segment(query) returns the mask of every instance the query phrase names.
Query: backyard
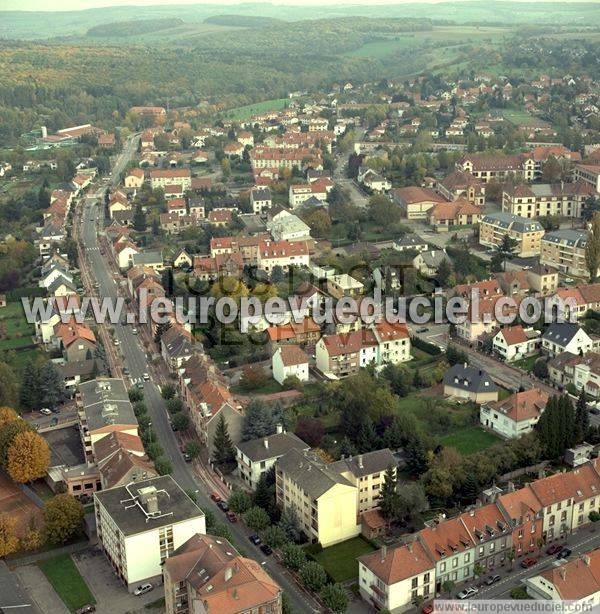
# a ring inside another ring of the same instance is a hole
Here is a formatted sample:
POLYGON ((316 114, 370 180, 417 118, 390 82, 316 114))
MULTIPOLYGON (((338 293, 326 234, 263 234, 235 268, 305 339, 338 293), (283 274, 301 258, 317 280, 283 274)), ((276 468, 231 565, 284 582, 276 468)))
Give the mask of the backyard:
POLYGON ((470 426, 455 431, 445 436, 441 437, 440 442, 445 446, 454 448, 463 455, 470 455, 485 449, 496 443, 502 441, 499 437, 476 426, 470 426))
POLYGON ((373 546, 361 537, 357 537, 324 549, 317 554, 313 555, 316 561, 322 565, 335 582, 343 582, 358 577, 358 565, 357 558, 374 550, 373 546))
POLYGON ((64 603, 71 612, 73 612, 87 604, 94 604, 95 600, 90 590, 79 572, 69 554, 64 554, 53 558, 40 562, 39 567, 64 603))

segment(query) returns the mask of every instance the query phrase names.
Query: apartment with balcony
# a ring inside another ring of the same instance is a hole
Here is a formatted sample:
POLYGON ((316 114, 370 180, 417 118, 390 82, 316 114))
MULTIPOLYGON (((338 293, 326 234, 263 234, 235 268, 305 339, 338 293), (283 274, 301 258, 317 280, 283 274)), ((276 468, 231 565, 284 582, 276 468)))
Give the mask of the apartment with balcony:
POLYGON ((515 214, 504 212, 486 214, 481 218, 479 228, 479 243, 484 246, 494 248, 500 245, 506 235, 516 241, 515 255, 522 257, 528 257, 540 254, 542 239, 545 235, 545 231, 539 222, 529 220, 515 214))
POLYGON ((540 264, 550 266, 556 269, 561 273, 578 277, 589 278, 589 273, 586 264, 585 255, 587 240, 587 234, 585 231, 573 229, 559 229, 545 234, 541 240, 540 247, 540 264))

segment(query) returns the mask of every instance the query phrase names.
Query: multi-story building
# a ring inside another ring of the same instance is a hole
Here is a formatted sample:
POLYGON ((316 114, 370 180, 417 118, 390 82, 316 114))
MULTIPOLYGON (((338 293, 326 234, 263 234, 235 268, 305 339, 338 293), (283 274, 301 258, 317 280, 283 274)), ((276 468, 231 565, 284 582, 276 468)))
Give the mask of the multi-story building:
POLYGON ((539 264, 527 271, 527 278, 530 285, 530 289, 537 293, 544 295, 553 293, 558 287, 558 271, 552 267, 539 264))
POLYGON ((184 168, 178 168, 174 169, 158 169, 150 171, 151 189, 162 188, 172 185, 180 186, 184 190, 189 190, 191 187, 191 173, 190 169, 184 168))
POLYGON ((575 181, 582 181, 590 185, 594 189, 596 193, 600 192, 600 165, 576 164, 574 168, 574 177, 575 181))
POLYGON ((492 180, 503 181, 508 178, 513 177, 529 181, 534 180, 535 168, 535 161, 529 154, 517 154, 513 155, 499 154, 466 154, 456 165, 458 169, 470 173, 485 184, 492 180))
POLYGON ((535 256, 540 254, 542 238, 546 235, 544 229, 539 222, 530 220, 510 213, 500 212, 485 215, 481 218, 479 228, 479 244, 493 248, 500 246, 506 234, 517 242, 515 254, 524 257, 535 256))
POLYGON ((498 497, 496 503, 509 522, 512 529, 512 540, 515 556, 519 557, 537 550, 539 542, 542 538, 543 522, 543 506, 530 488, 526 487, 518 490, 514 490, 514 485, 509 484, 509 492, 498 497))
POLYGON ((309 451, 310 447, 295 435, 284 431, 281 425, 278 425, 276 433, 270 436, 238 443, 236 447, 236 455, 238 472, 243 481, 254 491, 262 475, 271 469, 277 460, 293 448, 303 451, 309 451))
POLYGON ((485 427, 490 429, 506 438, 517 438, 533 430, 545 408, 548 401, 548 395, 539 389, 535 388, 526 391, 515 393, 505 399, 490 403, 483 403, 480 408, 480 423, 485 427))
POLYGON ((588 352, 583 356, 569 352, 565 352, 559 354, 549 361, 548 365, 550 381, 555 385, 564 388, 569 384, 573 384, 577 390, 585 390, 586 394, 595 399, 600 398, 600 354, 596 352, 588 352))
POLYGON ((418 541, 414 541, 407 544, 388 550, 385 545, 379 550, 359 558, 359 588, 362 598, 378 610, 383 609, 393 612, 401 612, 414 607, 413 602, 419 597, 427 599, 435 594, 435 564, 425 547, 418 541))
POLYGON ((322 154, 319 148, 300 147, 296 148, 276 148, 260 146, 256 146, 251 150, 250 155, 253 170, 265 169, 265 168, 278 170, 282 168, 291 170, 295 168, 299 169, 310 168, 317 170, 323 169, 322 154))
POLYGON ((299 526, 311 542, 317 542, 326 547, 354 537, 360 533, 360 527, 358 513, 358 500, 356 488, 352 483, 327 465, 315 454, 292 449, 276 461, 276 504, 283 510, 294 510, 299 526))
POLYGON ((115 572, 130 592, 142 582, 160 582, 162 578, 162 566, 171 554, 197 533, 205 534, 205 517, 202 511, 169 475, 166 475, 94 493, 94 504, 98 540, 115 572))
POLYGON ((242 557, 225 538, 196 534, 176 549, 163 565, 163 572, 165 592, 165 605, 167 614, 192 614, 198 612, 220 612, 224 614, 247 614, 251 613, 272 614, 282 614, 282 589, 266 572, 264 568, 254 560, 242 557))
POLYGON ((561 273, 578 277, 589 278, 589 272, 586 265, 585 255, 587 240, 587 233, 581 230, 569 229, 560 229, 546 233, 542 238, 540 245, 540 264, 553 267, 561 273))
POLYGON ((409 219, 427 219, 429 211, 437 204, 441 202, 447 202, 445 198, 432 189, 415 186, 394 189, 391 193, 393 201, 400 206, 405 217, 409 219))
POLYGON ((272 272, 274 268, 279 266, 284 271, 288 271, 290 266, 305 267, 309 266, 309 250, 306 241, 273 241, 263 240, 258 247, 258 264, 259 268, 267 272, 272 272))
POLYGON ((458 170, 455 171, 446 176, 442 181, 437 182, 436 187, 439 193, 448 200, 455 200, 462 196, 475 205, 483 206, 485 202, 485 184, 476 178, 470 173, 458 170))
POLYGON ((552 215, 553 216, 580 218, 585 209, 585 203, 587 199, 595 194, 593 187, 585 182, 579 181, 574 183, 550 184, 527 184, 508 185, 503 192, 502 209, 506 212, 530 219, 552 215))
POLYGON ((560 353, 567 352, 574 354, 584 354, 593 349, 597 349, 597 344, 578 324, 574 323, 565 322, 563 323, 554 323, 549 326, 542 336, 542 348, 543 352, 551 356, 555 356, 560 353))

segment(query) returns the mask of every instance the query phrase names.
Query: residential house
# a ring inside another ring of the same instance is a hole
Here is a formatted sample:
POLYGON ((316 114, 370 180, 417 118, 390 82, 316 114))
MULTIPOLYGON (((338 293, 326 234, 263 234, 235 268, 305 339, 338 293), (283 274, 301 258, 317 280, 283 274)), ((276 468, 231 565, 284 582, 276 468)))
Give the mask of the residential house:
POLYGON ((463 198, 459 197, 460 198, 452 202, 445 202, 436 204, 428 213, 429 224, 439 230, 447 230, 454 226, 472 225, 478 223, 482 214, 482 209, 463 198))
POLYGON ((538 551, 538 543, 542 540, 543 526, 543 506, 531 488, 527 486, 518 490, 514 490, 514 485, 509 482, 509 492, 498 496, 496 503, 510 524, 512 531, 512 542, 516 558, 538 551))
POLYGON ((552 323, 546 330, 542 336, 542 348, 543 352, 551 356, 555 356, 563 352, 582 355, 595 348, 597 344, 578 324, 565 322, 566 323, 552 323))
POLYGON ((446 373, 443 379, 444 395, 474 402, 479 404, 498 400, 498 388, 489 375, 484 371, 480 369, 466 365, 458 364, 454 364, 446 373))
POLYGON ((520 325, 503 327, 493 338, 492 347, 494 351, 501 357, 508 362, 520 359, 537 354, 540 350, 542 341, 540 332, 532 328, 524 328, 520 325))
POLYGON ((167 614, 191 614, 195 612, 219 612, 230 614, 247 614, 251 612, 275 614, 282 614, 282 589, 255 560, 241 556, 233 546, 224 538, 207 535, 195 534, 175 550, 163 564, 163 575, 165 598, 165 606, 167 614))
POLYGON ((272 345, 286 344, 290 343, 307 346, 314 346, 321 336, 321 326, 309 317, 304 317, 301 322, 297 323, 292 319, 289 323, 273 326, 266 329, 266 333, 269 341, 272 345))
POLYGON ((166 475, 94 493, 95 518, 98 540, 114 571, 130 592, 144 582, 161 582, 164 562, 195 534, 205 534, 205 517, 203 512, 169 475, 166 475))
POLYGON ((162 333, 160 340, 161 354, 172 373, 179 373, 184 363, 194 355, 195 349, 200 349, 201 347, 196 348, 191 333, 186 330, 182 325, 174 324, 162 333))
POLYGON ((488 154, 480 153, 472 154, 470 153, 463 156, 456 164, 457 169, 470 173, 475 177, 485 183, 494 180, 503 181, 511 177, 522 179, 526 181, 533 181, 535 172, 535 161, 529 154, 488 154))
POLYGON ((273 377, 282 386, 287 378, 296 378, 302 382, 308 381, 309 377, 309 371, 308 356, 298 345, 282 345, 275 350, 271 360, 273 377))
POLYGON ((537 388, 534 388, 526 391, 515 393, 503 400, 490 403, 482 404, 480 408, 480 420, 481 424, 506 438, 517 438, 533 430, 545 408, 549 398, 546 393, 537 388))
POLYGON ((82 361, 92 359, 96 350, 96 339, 93 331, 83 324, 78 324, 73 317, 69 322, 59 323, 55 326, 54 333, 54 343, 61 349, 64 359, 69 362, 82 361))
POLYGON ((272 196, 270 188, 266 187, 254 187, 250 193, 250 199, 252 210, 255 214, 262 214, 264 210, 272 206, 272 196))
POLYGON ((262 438, 241 442, 236 445, 236 454, 238 473, 241 479, 254 491, 261 477, 273 467, 278 459, 292 449, 296 449, 300 451, 309 451, 310 447, 294 434, 285 432, 280 424, 275 434, 262 438))
POLYGON ((539 222, 530 220, 516 215, 504 212, 485 214, 480 220, 479 231, 479 244, 496 249, 507 235, 517 242, 515 254, 521 257, 535 256, 540 254, 542 242, 545 238, 545 231, 539 222))
POLYGON ((185 190, 189 190, 191 187, 191 172, 189 168, 176 168, 174 169, 155 169, 150 171, 150 179, 152 189, 161 188, 171 185, 176 185, 185 190))
POLYGON ((187 251, 185 248, 182 248, 173 259, 173 267, 178 268, 192 268, 193 263, 193 259, 191 255, 187 251))
POLYGON ((409 251, 421 252, 428 249, 428 243, 420 237, 418 235, 410 233, 411 234, 404 234, 394 241, 393 245, 393 249, 400 252, 409 251))
POLYGON ((262 240, 258 246, 258 267, 270 274, 276 266, 280 267, 284 272, 288 271, 290 266, 303 267, 307 267, 309 263, 309 252, 307 243, 304 241, 276 241, 262 240))
POLYGON ((435 277, 442 262, 445 260, 450 264, 450 259, 444 249, 433 249, 431 250, 423 251, 416 256, 412 261, 413 267, 417 269, 422 275, 429 277, 435 277))
POLYGON ((279 242, 284 241, 305 241, 311 238, 310 235, 311 229, 304 221, 295 215, 288 214, 267 222, 267 228, 275 241, 279 242))
POLYGON ((334 297, 339 299, 343 297, 348 297, 357 298, 364 292, 364 284, 356 279, 347 274, 343 273, 343 274, 334 275, 328 278, 327 279, 327 292, 334 297))
POLYGON ((531 290, 539 294, 546 295, 551 294, 557 290, 558 286, 558 271, 552 267, 540 264, 537 264, 527 271, 527 277, 531 290))
POLYGON ((153 269, 154 271, 161 272, 164 267, 164 263, 163 256, 161 251, 145 251, 133 254, 132 253, 131 261, 132 267, 143 267, 153 269))
POLYGON ((124 187, 127 188, 138 189, 142 187, 145 178, 145 174, 143 169, 139 168, 133 168, 128 171, 125 176, 124 181, 124 187))

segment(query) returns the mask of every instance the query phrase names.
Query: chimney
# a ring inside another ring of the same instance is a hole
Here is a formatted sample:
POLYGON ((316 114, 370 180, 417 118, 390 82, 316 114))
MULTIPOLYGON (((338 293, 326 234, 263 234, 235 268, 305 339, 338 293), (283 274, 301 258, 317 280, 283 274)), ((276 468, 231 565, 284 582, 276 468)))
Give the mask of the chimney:
POLYGON ((514 492, 515 490, 515 486, 513 482, 511 481, 509 481, 507 487, 508 488, 508 492, 514 492))
POLYGON ((407 548, 410 553, 414 552, 413 551, 413 541, 409 541, 407 544, 407 548))
POLYGON ((268 438, 264 438, 263 443, 266 450, 267 448, 268 450, 269 446, 268 438))
POLYGON ((538 471, 538 479, 543 479, 545 476, 545 472, 543 468, 538 471))
POLYGON ((283 425, 281 424, 277 424, 276 429, 277 434, 282 434, 284 432, 283 429, 283 425))
POLYGON ((469 512, 470 516, 473 517, 475 516, 475 509, 471 509, 469 512))
POLYGON ((225 582, 229 581, 232 578, 233 574, 233 569, 230 567, 225 568, 224 577, 225 582))
POLYGON ((567 580, 566 579, 566 568, 563 566, 559 568, 559 573, 563 581, 567 580))
POLYGON ((387 547, 385 544, 381 546, 380 555, 381 553, 381 560, 382 564, 385 560, 387 555, 387 547))
POLYGON ((358 457, 358 467, 361 469, 363 469, 363 458, 362 454, 359 454, 358 457))

